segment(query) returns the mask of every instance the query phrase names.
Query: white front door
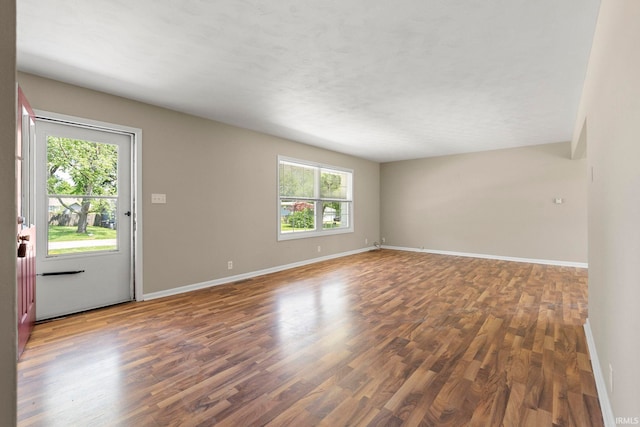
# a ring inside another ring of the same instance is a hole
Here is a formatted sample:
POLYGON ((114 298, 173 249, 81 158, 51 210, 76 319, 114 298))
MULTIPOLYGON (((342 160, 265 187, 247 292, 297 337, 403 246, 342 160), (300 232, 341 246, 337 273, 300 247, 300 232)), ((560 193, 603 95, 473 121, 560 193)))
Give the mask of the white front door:
POLYGON ((41 119, 36 122, 36 209, 38 241, 36 261, 38 303, 35 317, 39 320, 132 300, 133 296, 132 261, 132 157, 133 135, 124 133, 41 119))

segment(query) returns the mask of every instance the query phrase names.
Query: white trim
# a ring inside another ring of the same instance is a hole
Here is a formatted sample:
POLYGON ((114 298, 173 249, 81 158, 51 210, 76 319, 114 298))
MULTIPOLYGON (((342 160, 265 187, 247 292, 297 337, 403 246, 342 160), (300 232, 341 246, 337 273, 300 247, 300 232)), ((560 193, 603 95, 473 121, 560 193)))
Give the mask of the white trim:
MULTIPOLYGON (((279 232, 278 241, 283 241, 299 239, 317 237, 332 235, 351 233, 354 232, 353 228, 335 228, 333 229, 327 229, 323 231, 316 230, 314 231, 299 231, 295 232, 283 233, 279 232)), ((278 221, 282 220, 278 216, 278 221)), ((280 224, 278 222, 278 227, 280 224)))
POLYGON ((498 260, 529 263, 550 265, 583 268, 588 268, 588 263, 586 263, 567 261, 551 260, 513 257, 484 254, 470 253, 438 250, 403 247, 383 245, 381 246, 385 249, 395 250, 428 253, 455 256, 478 258, 498 260))
POLYGON ((143 301, 143 219, 143 206, 142 173, 142 129, 136 129, 134 132, 134 153, 132 177, 133 179, 133 200, 132 198, 134 216, 133 221, 134 257, 133 261, 134 283, 134 293, 136 301, 143 301))
POLYGON ((313 161, 306 160, 290 157, 283 155, 278 155, 278 166, 282 162, 288 163, 294 166, 301 165, 316 169, 317 168, 345 172, 353 173, 353 169, 349 168, 322 163, 313 161))
POLYGON ((600 405, 605 426, 608 427, 615 427, 616 425, 615 419, 608 396, 606 382, 603 375, 597 353, 595 342, 590 325, 589 319, 587 319, 585 324, 583 325, 590 357, 592 369, 594 376, 600 405))
POLYGON ((370 251, 377 249, 374 247, 367 247, 365 248, 339 253, 283 265, 265 269, 222 278, 190 285, 183 286, 162 291, 154 292, 144 295, 144 301, 185 293, 192 291, 230 283, 282 271, 315 263, 370 251))
POLYGON ((133 138, 132 143, 132 172, 131 176, 132 186, 132 208, 134 215, 132 227, 133 245, 132 257, 133 289, 136 301, 143 301, 143 245, 142 230, 143 230, 142 199, 142 129, 123 125, 100 121, 47 111, 34 109, 34 113, 36 118, 55 121, 78 126, 84 126, 106 131, 114 131, 131 134, 133 138))

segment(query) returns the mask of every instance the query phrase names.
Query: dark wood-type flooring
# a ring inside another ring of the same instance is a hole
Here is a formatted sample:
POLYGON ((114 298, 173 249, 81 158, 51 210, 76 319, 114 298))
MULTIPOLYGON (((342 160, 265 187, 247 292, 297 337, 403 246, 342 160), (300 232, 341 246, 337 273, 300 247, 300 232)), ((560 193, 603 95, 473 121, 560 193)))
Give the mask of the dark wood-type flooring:
POLYGON ((146 302, 123 304, 37 325, 18 366, 19 426, 315 426, 603 426, 602 418, 583 328, 587 313, 587 271, 583 269, 384 250, 336 259, 231 284, 146 302))

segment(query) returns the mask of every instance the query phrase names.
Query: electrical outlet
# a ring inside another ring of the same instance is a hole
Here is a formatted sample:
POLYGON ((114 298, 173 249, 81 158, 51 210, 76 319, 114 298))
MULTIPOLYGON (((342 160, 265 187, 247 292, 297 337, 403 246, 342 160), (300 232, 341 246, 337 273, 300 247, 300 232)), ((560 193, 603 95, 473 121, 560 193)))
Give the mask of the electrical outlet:
POLYGON ((386 242, 386 238, 384 237, 381 238, 382 243, 385 243, 386 242))
POLYGON ((320 253, 321 251, 321 247, 319 244, 317 247, 317 252, 320 253))
POLYGON ((232 270, 233 268, 233 261, 228 261, 227 266, 228 266, 228 270, 232 270))
POLYGON ((365 238, 365 245, 369 244, 368 243, 368 238, 365 238))

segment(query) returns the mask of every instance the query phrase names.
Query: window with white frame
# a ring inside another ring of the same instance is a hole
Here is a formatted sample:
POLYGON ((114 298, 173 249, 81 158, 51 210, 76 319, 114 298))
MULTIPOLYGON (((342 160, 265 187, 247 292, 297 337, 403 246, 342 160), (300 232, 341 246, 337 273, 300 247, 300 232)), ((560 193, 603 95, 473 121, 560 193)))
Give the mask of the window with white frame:
POLYGON ((353 232, 353 202, 352 198, 353 170, 287 158, 278 156, 278 181, 279 185, 278 216, 278 234, 279 240, 349 232, 353 232))

